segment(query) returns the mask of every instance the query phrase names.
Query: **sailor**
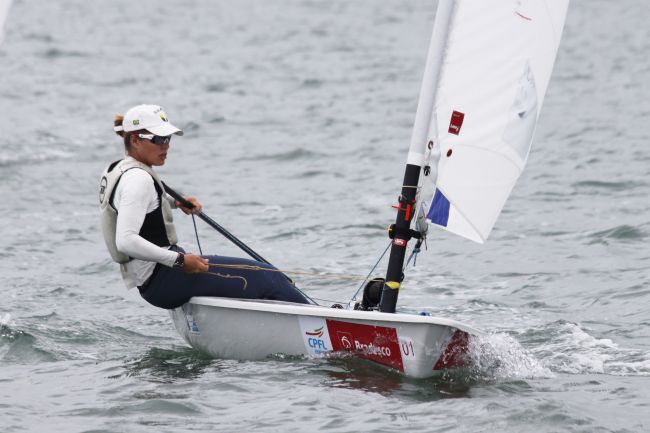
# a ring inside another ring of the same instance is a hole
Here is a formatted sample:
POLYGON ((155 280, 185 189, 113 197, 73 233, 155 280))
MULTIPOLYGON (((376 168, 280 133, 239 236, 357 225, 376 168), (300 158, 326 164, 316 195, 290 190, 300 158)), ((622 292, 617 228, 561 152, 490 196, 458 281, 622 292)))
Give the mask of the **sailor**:
POLYGON ((153 168, 165 164, 173 135, 183 136, 183 131, 170 123, 163 109, 156 105, 138 105, 128 110, 124 116, 116 115, 113 129, 124 141, 126 157, 109 165, 102 174, 99 189, 101 224, 106 245, 113 260, 119 264, 126 288, 138 287, 142 297, 153 306, 169 309, 179 307, 194 296, 210 296, 255 299, 267 299, 300 303, 309 303, 305 296, 293 285, 287 277, 268 264, 246 259, 220 256, 202 256, 186 252, 178 244, 172 216, 172 208, 178 207, 186 214, 201 212, 201 205, 195 197, 185 198, 195 206, 191 208, 183 207, 166 193, 163 185, 153 168))

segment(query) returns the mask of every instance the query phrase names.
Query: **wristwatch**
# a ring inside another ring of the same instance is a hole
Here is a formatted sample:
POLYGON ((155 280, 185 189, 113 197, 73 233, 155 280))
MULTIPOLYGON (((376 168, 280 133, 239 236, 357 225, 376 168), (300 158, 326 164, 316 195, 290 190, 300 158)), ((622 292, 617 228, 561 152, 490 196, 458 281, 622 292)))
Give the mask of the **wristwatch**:
POLYGON ((184 254, 179 252, 176 259, 174 263, 174 267, 177 267, 182 269, 184 266, 184 254))

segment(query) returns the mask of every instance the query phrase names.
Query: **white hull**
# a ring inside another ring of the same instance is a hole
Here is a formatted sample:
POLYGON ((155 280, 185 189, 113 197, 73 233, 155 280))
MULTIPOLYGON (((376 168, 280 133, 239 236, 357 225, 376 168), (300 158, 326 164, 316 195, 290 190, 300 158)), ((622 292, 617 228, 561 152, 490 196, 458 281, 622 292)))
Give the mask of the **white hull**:
POLYGON ((469 337, 480 334, 476 330, 452 320, 427 316, 334 309, 326 307, 269 301, 255 301, 227 298, 195 297, 181 307, 170 311, 172 318, 181 336, 194 348, 219 358, 246 360, 262 360, 273 354, 300 355, 312 358, 324 357, 336 352, 346 352, 396 370, 410 377, 423 378, 439 374, 442 370, 466 366, 469 337))

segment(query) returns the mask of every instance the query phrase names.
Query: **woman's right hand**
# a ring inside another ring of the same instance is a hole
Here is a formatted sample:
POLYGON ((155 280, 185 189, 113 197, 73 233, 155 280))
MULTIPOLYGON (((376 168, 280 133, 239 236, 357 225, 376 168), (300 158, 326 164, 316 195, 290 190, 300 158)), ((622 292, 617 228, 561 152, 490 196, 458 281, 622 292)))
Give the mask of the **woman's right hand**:
POLYGON ((191 273, 208 272, 209 268, 209 262, 208 260, 197 255, 186 253, 184 256, 184 261, 183 270, 187 273, 191 273))

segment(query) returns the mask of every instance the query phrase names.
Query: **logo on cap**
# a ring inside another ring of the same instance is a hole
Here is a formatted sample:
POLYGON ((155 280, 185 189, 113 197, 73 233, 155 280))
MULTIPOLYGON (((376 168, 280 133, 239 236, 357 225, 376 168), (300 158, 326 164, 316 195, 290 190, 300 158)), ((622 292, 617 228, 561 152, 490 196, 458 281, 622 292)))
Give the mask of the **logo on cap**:
POLYGON ((166 117, 165 113, 162 113, 162 111, 159 115, 161 119, 165 122, 168 122, 168 118, 166 117))
POLYGON ((140 122, 139 119, 134 119, 136 120, 132 120, 134 121, 132 122, 134 126, 138 126, 140 122))

